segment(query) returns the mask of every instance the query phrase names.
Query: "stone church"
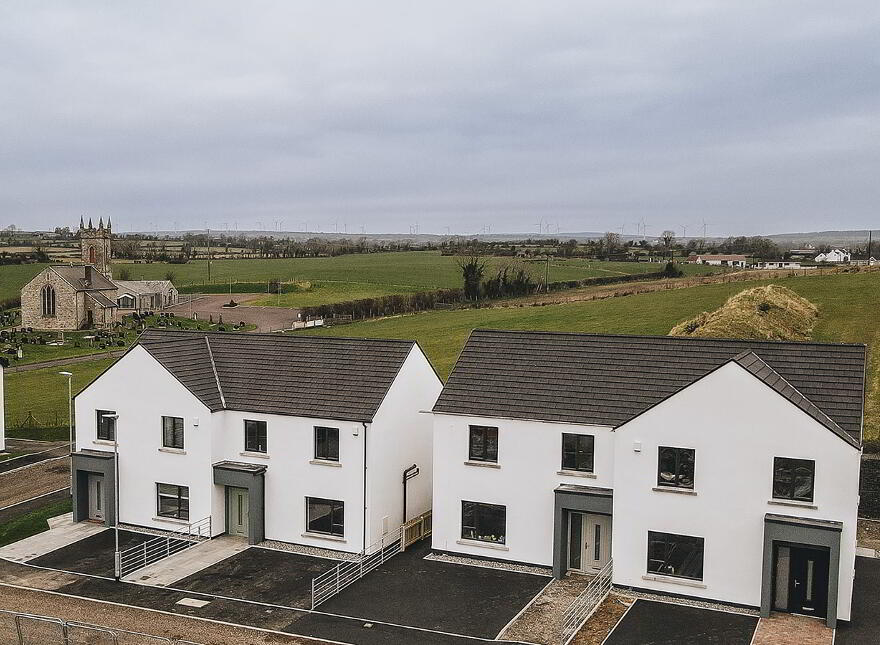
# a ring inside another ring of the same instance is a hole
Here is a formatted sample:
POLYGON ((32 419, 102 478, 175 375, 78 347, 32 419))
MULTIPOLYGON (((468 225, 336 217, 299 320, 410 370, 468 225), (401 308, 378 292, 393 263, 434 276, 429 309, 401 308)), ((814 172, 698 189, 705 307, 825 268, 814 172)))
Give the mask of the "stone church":
POLYGON ((81 219, 78 235, 80 240, 82 264, 54 265, 46 268, 21 289, 22 326, 36 329, 65 331, 110 327, 128 313, 160 310, 178 302, 178 291, 168 280, 142 281, 113 281, 110 263, 112 255, 112 227, 110 218, 105 226, 102 217, 96 229, 90 219, 87 227, 81 219))

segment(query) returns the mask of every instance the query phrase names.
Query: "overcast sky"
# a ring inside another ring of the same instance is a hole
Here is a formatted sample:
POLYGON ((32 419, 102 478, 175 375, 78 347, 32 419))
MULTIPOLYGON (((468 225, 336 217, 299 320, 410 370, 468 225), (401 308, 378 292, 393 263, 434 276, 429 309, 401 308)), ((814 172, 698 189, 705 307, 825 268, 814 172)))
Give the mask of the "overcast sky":
POLYGON ((514 1, 200 2, 51 2, 21 0, 0 3, 0 226, 39 227, 74 226, 82 215, 112 217, 117 230, 236 227, 293 230, 407 232, 417 223, 421 232, 536 232, 542 220, 554 232, 615 230, 634 235, 643 219, 652 235, 666 228, 713 235, 880 227, 880 2, 815 1, 514 1))

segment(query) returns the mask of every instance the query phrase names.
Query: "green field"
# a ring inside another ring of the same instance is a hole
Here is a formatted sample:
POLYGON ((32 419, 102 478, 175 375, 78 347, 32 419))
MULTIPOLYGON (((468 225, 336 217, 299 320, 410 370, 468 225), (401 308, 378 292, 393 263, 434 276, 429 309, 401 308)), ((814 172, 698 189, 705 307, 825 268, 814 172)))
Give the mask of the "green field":
MULTIPOLYGON (((226 284, 230 281, 249 282, 263 282, 275 278, 285 281, 302 280, 336 283, 330 288, 323 293, 337 301, 340 295, 346 300, 360 298, 371 284, 374 296, 462 286, 457 258, 430 251, 413 251, 392 253, 353 254, 334 257, 278 259, 215 260, 211 262, 211 283, 226 284)), ((557 259, 550 262, 550 281, 556 281, 660 271, 664 265, 654 263, 610 262, 575 259, 557 259)), ((164 279, 168 271, 175 274, 174 282, 179 287, 207 283, 207 261, 200 260, 184 264, 153 263, 149 264, 115 264, 113 268, 117 277, 122 266, 127 268, 133 280, 148 279, 164 279)), ((0 266, 0 300, 17 297, 22 286, 47 265, 0 266)), ((537 278, 543 278, 546 262, 525 260, 537 278)), ((689 265, 682 268, 687 274, 708 273, 718 268, 689 265)), ((511 260, 507 258, 487 258, 490 269, 511 260)), ((312 305, 326 302, 316 298, 312 305)))
MULTIPOLYGON (((17 430, 24 420, 29 414, 33 416, 39 428, 66 428, 68 420, 67 379, 57 373, 63 369, 73 373, 72 383, 74 395, 89 383, 99 374, 113 363, 114 359, 101 359, 58 367, 7 374, 5 378, 6 401, 5 412, 7 435, 23 438, 52 439, 43 432, 39 435, 17 430)), ((66 430, 59 435, 63 440, 67 435, 66 430)))
MULTIPOLYGON (((357 323, 307 332, 329 335, 416 339, 444 379, 448 375, 470 331, 477 327, 509 329, 664 335, 678 322, 718 307, 740 290, 771 281, 757 281, 707 285, 596 301, 543 306, 437 311, 357 323)), ((777 279, 773 281, 784 285, 817 304, 820 309, 820 318, 813 335, 817 340, 835 342, 859 342, 880 349, 880 317, 877 313, 880 296, 880 272, 777 279)), ((866 438, 880 438, 880 353, 873 350, 866 423, 866 438)))
POLYGON ((69 499, 61 502, 50 503, 30 513, 15 518, 0 526, 0 546, 4 546, 50 529, 46 520, 72 511, 72 503, 69 499))
MULTIPOLYGON (((720 306, 727 298, 743 289, 772 281, 755 281, 705 285, 602 300, 551 305, 436 311, 364 322, 301 333, 389 338, 417 339, 444 379, 451 369, 470 331, 477 327, 640 334, 666 334, 676 323, 720 306)), ((862 273, 789 278, 781 277, 771 282, 782 284, 819 305, 820 317, 813 335, 817 340, 864 343, 880 348, 880 318, 877 314, 877 303, 880 296, 880 273, 862 273)), ((30 410, 39 418, 51 423, 55 415, 66 420, 66 393, 56 369, 7 374, 7 425, 13 415, 17 421, 30 410)), ((880 439, 880 358, 875 350, 872 354, 866 421, 866 439, 880 439)), ((112 361, 102 360, 70 366, 76 375, 75 386, 80 388, 112 361)))

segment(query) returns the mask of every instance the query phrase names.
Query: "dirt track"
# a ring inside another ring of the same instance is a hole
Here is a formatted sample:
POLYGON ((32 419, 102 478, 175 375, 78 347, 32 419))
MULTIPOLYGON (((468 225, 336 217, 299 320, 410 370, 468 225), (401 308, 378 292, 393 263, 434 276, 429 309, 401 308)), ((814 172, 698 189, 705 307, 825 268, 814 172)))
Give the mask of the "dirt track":
POLYGON ((41 462, 23 469, 0 474, 0 508, 15 504, 25 500, 69 486, 70 470, 70 458, 59 458, 41 462))

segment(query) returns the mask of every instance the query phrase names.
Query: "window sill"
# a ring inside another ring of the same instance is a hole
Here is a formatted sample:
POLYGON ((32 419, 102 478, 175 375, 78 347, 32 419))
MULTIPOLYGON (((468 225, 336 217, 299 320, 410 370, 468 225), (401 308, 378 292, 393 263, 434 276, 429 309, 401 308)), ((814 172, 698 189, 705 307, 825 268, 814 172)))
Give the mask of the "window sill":
POLYGON ((267 453, 255 452, 244 451, 240 453, 240 456, 246 457, 250 457, 262 459, 268 459, 270 458, 267 453))
POLYGON ((642 580, 658 582, 702 589, 706 589, 708 587, 701 582, 687 579, 660 575, 649 574, 642 576, 642 580))
POLYGON ((500 465, 494 462, 487 462, 467 460, 468 461, 463 462, 465 466, 470 466, 488 468, 500 469, 500 465))
POLYGON ((157 516, 152 518, 153 521, 162 522, 181 525, 187 525, 190 523, 189 520, 177 519, 178 518, 161 517, 157 516))
POLYGON ((304 532, 300 535, 305 538, 326 540, 343 543, 345 543, 348 541, 343 537, 330 535, 317 533, 304 532))
POLYGON ((176 454, 185 455, 187 454, 185 449, 174 448, 170 447, 163 447, 158 448, 158 451, 171 454, 176 454))
POLYGON ((509 551, 509 547, 503 544, 493 543, 476 540, 458 539, 456 543, 463 546, 482 548, 504 551, 509 551))
POLYGON ((115 445, 115 442, 111 440, 96 439, 91 442, 94 444, 103 445, 107 445, 111 446, 115 445))
POLYGON ((678 488, 670 487, 653 487, 652 490, 656 492, 671 493, 675 494, 684 495, 696 496, 697 492, 691 489, 678 488))
POLYGON ((309 460, 309 464, 316 465, 334 467, 342 467, 341 463, 337 461, 317 459, 309 460))
POLYGON ((782 500, 772 499, 767 502, 770 505, 774 505, 803 508, 815 510, 819 507, 812 502, 808 502, 793 500, 782 500))
POLYGON ((592 472, 581 471, 565 470, 557 471, 557 475, 564 476, 578 477, 585 478, 590 478, 594 479, 598 476, 592 472))

